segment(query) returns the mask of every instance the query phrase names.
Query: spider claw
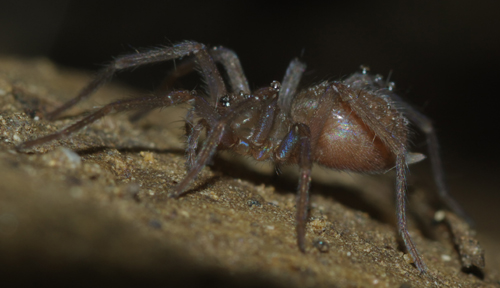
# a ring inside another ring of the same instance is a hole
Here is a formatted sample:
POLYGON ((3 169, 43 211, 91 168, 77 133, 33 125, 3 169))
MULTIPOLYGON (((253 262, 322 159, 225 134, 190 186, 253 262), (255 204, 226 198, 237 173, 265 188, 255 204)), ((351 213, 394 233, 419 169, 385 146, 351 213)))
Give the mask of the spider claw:
POLYGON ((179 198, 181 194, 176 191, 175 191, 171 193, 169 193, 168 198, 178 199, 179 198))

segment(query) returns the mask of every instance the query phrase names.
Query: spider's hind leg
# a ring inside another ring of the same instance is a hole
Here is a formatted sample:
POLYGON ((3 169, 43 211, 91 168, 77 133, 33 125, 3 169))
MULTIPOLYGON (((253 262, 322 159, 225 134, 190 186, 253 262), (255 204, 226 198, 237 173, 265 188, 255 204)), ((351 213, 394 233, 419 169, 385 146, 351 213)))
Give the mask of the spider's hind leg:
POLYGON ((429 118, 419 112, 413 107, 402 100, 399 96, 392 94, 391 96, 399 105, 403 106, 406 117, 417 126, 420 130, 424 132, 426 136, 429 156, 432 168, 434 180, 438 189, 438 195, 443 203, 456 214, 466 220, 469 224, 473 224, 473 220, 469 217, 458 203, 450 194, 445 179, 444 171, 439 151, 439 145, 436 133, 432 123, 429 118))
POLYGON ((387 147, 396 157, 396 187, 398 230, 404 242, 407 251, 411 255, 418 270, 422 273, 426 273, 427 267, 420 254, 417 250, 408 230, 406 212, 407 174, 408 174, 407 167, 408 163, 406 158, 407 152, 407 147, 408 129, 405 124, 405 118, 397 115, 401 114, 396 110, 384 110, 384 114, 390 113, 394 114, 392 120, 394 125, 400 128, 396 130, 390 129, 380 121, 381 115, 371 109, 370 106, 374 98, 367 92, 362 90, 355 94, 351 89, 341 86, 339 87, 341 98, 361 119, 366 126, 378 136, 387 147))

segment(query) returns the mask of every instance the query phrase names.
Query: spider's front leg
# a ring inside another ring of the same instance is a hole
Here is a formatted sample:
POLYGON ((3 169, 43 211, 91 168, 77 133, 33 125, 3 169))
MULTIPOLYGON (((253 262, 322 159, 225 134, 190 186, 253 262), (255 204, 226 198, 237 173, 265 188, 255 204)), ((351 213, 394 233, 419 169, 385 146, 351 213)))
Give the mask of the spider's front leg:
POLYGON ((235 52, 227 48, 223 47, 215 47, 210 50, 210 54, 216 62, 220 63, 223 66, 227 73, 230 87, 233 93, 239 93, 240 91, 246 94, 250 94, 251 93, 247 79, 244 74, 243 69, 238 57, 235 52))
POLYGON ((206 47, 202 44, 191 41, 184 41, 173 46, 154 49, 143 52, 121 56, 117 58, 104 68, 98 72, 94 79, 89 83, 73 98, 50 113, 45 116, 50 120, 57 118, 61 113, 75 105, 80 101, 89 97, 117 72, 126 69, 141 66, 147 64, 176 59, 193 54, 195 55, 197 61, 200 66, 202 74, 207 84, 210 95, 213 103, 216 103, 218 96, 227 94, 223 80, 218 71, 214 61, 207 51, 206 47))
MULTIPOLYGON (((240 61, 236 53, 233 51, 227 48, 219 46, 208 50, 209 54, 215 63, 221 64, 221 65, 227 73, 229 87, 233 93, 239 93, 240 91, 246 94, 250 94, 251 93, 247 79, 245 75, 240 61)), ((194 71, 196 67, 196 59, 188 58, 176 64, 175 68, 169 72, 167 77, 161 86, 164 88, 172 87, 176 80, 194 71)))
MULTIPOLYGON (((215 47, 207 51, 216 63, 220 63, 227 73, 230 90, 234 93, 238 93, 242 92, 247 95, 251 93, 246 76, 245 76, 240 62, 235 52, 224 47, 215 47)), ((196 66, 196 59, 188 58, 176 64, 175 68, 167 74, 168 75, 158 89, 158 91, 167 91, 172 88, 177 79, 182 77, 194 71, 196 66)), ((147 115, 151 111, 145 110, 146 111, 141 111, 133 115, 129 118, 132 121, 136 121, 147 115)))
POLYGON ((202 133, 203 129, 209 130, 209 126, 207 120, 202 119, 197 122, 196 126, 186 128, 192 130, 187 134, 186 160, 186 166, 188 171, 192 169, 195 165, 197 154, 198 143, 202 133))
MULTIPOLYGON (((176 198, 185 193, 190 183, 195 180, 200 172, 212 158, 215 154, 227 127, 234 119, 244 111, 251 108, 259 100, 254 97, 252 97, 241 102, 221 116, 217 112, 214 107, 209 104, 206 100, 200 97, 195 97, 195 108, 196 114, 202 118, 205 124, 200 124, 200 131, 202 130, 201 125, 207 125, 210 129, 206 139, 200 151, 196 156, 194 163, 183 180, 176 186, 170 197, 176 198)), ((198 140, 193 138, 193 141, 198 140)))
POLYGON ((20 150, 43 144, 55 140, 65 138, 105 116, 109 114, 119 112, 136 109, 152 109, 172 106, 189 101, 195 97, 191 91, 182 90, 180 91, 174 91, 162 96, 153 96, 121 100, 108 104, 95 112, 89 115, 72 125, 58 132, 33 140, 24 142, 16 148, 20 150))

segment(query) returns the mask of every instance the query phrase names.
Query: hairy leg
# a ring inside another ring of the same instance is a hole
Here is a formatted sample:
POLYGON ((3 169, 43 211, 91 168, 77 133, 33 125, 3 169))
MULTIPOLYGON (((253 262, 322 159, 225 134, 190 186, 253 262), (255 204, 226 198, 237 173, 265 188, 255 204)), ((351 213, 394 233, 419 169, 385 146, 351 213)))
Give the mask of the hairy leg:
POLYGON ((164 96, 154 96, 121 100, 105 105, 105 106, 72 125, 58 132, 33 140, 22 143, 16 148, 19 150, 28 148, 46 143, 50 141, 65 138, 105 116, 109 114, 119 112, 136 109, 147 108, 158 108, 171 106, 186 102, 195 97, 190 91, 174 91, 164 96))
MULTIPOLYGON (((233 93, 239 93, 240 91, 246 94, 251 94, 247 80, 240 62, 235 52, 224 47, 215 47, 209 50, 208 50, 214 61, 221 64, 226 71, 229 79, 229 86, 233 93)), ((194 71, 196 66, 195 58, 188 58, 177 64, 173 70, 169 72, 166 78, 157 90, 158 91, 167 91, 172 88, 175 82, 178 79, 194 71)), ((147 115, 151 110, 145 110, 134 114, 130 117, 130 121, 136 121, 147 115)))
POLYGON ((245 75, 241 64, 235 52, 231 50, 224 47, 215 47, 209 51, 215 61, 222 64, 228 75, 231 89, 233 93, 239 93, 240 91, 246 94, 250 94, 251 93, 248 82, 245 75))
POLYGON ((406 198, 407 184, 406 177, 408 173, 407 170, 406 153, 401 153, 397 155, 396 164, 396 204, 398 224, 398 229, 403 240, 406 248, 412 257, 417 268, 421 273, 426 273, 427 269, 428 269, 425 263, 421 258, 417 250, 415 245, 412 240, 407 227, 406 210, 406 198))
MULTIPOLYGON (((247 94, 251 93, 248 82, 244 74, 242 66, 235 52, 224 47, 215 47, 207 51, 216 63, 220 63, 227 73, 228 74, 229 86, 233 93, 237 93, 241 91, 247 94)), ((182 61, 181 63, 177 64, 173 71, 169 72, 167 77, 162 86, 162 88, 170 88, 177 79, 186 75, 195 70, 195 58, 190 58, 182 61)))
POLYGON ((438 188, 438 195, 447 207, 455 213, 465 219, 469 224, 473 223, 472 219, 466 214, 462 208, 450 194, 445 179, 444 171, 439 151, 439 144, 435 130, 429 118, 422 114, 405 102, 397 95, 391 94, 391 96, 398 104, 402 105, 404 109, 404 113, 408 118, 412 122, 421 130, 425 133, 427 139, 428 151, 433 173, 434 179, 438 188))
POLYGON ((301 79, 302 75, 306 68, 306 65, 297 59, 293 59, 290 63, 287 69, 280 89, 279 98, 278 104, 282 111, 283 111, 288 115, 290 115, 292 102, 297 90, 298 85, 301 79))
POLYGON ((180 196, 185 193, 190 183, 194 180, 215 154, 223 136, 226 128, 231 122, 235 118, 247 109, 251 108, 258 101, 253 97, 241 102, 222 116, 220 118, 212 106, 202 98, 198 97, 195 100, 195 110, 198 115, 206 120, 210 128, 207 138, 198 154, 194 163, 184 179, 181 181, 170 195, 170 197, 175 198, 180 196))
POLYGON ((186 150, 186 158, 187 156, 186 166, 188 171, 192 169, 195 165, 195 163, 197 155, 197 149, 199 140, 203 129, 209 129, 208 122, 203 119, 202 119, 193 127, 192 127, 191 131, 188 135, 187 145, 186 150))
POLYGON ((296 155, 300 173, 296 202, 296 221, 297 243, 301 251, 305 253, 305 239, 309 200, 309 191, 311 180, 312 161, 311 152, 311 135, 309 127, 304 124, 299 123, 293 125, 291 130, 285 137, 275 152, 275 157, 278 162, 285 162, 296 155))
MULTIPOLYGON (((153 94, 158 95, 168 93, 168 91, 172 91, 175 83, 178 79, 194 71, 195 63, 194 58, 184 60, 179 63, 175 65, 175 68, 168 72, 167 75, 159 87, 156 88, 153 94)), ((129 118, 130 122, 134 122, 138 121, 149 114, 154 108, 152 109, 144 109, 133 114, 129 118)))
POLYGON ((352 90, 345 90, 345 87, 340 86, 336 86, 340 91, 340 96, 362 120, 382 141, 391 151, 396 157, 396 184, 397 206, 398 229, 407 250, 411 255, 418 270, 422 273, 426 273, 427 267, 418 252, 415 245, 412 240, 407 227, 406 208, 406 202, 407 182, 406 178, 407 172, 406 150, 408 130, 405 125, 403 117, 394 118, 394 124, 399 126, 402 130, 393 131, 380 122, 373 110, 369 108, 369 98, 365 98, 363 93, 359 94, 352 93, 352 90))
POLYGON ((276 94, 266 101, 259 103, 262 107, 261 112, 258 116, 259 117, 257 125, 251 140, 254 145, 263 145, 268 138, 269 134, 271 131, 277 115, 277 104, 278 98, 276 94))
MULTIPOLYGON (((239 93, 240 91, 246 94, 251 94, 247 80, 240 62, 235 52, 224 47, 214 47, 208 51, 215 62, 221 64, 226 71, 229 79, 229 86, 233 93, 239 93)), ((180 78, 194 71, 196 66, 196 58, 191 58, 184 59, 174 67, 174 69, 167 73, 167 76, 160 86, 157 90, 159 92, 167 91, 173 88, 174 83, 180 78)), ((134 114, 130 117, 130 121, 137 121, 148 114, 151 110, 143 110, 145 111, 140 111, 134 114)))
POLYGON ((89 83, 73 98, 46 116, 50 120, 55 118, 68 109, 80 101, 89 97, 117 72, 129 68, 137 67, 142 65, 176 59, 193 54, 194 54, 201 68, 204 78, 207 83, 212 102, 216 103, 219 95, 225 95, 227 92, 221 76, 220 75, 212 58, 208 53, 206 47, 202 44, 190 41, 184 41, 173 46, 154 49, 144 52, 126 55, 118 57, 110 64, 98 72, 94 79, 89 83))

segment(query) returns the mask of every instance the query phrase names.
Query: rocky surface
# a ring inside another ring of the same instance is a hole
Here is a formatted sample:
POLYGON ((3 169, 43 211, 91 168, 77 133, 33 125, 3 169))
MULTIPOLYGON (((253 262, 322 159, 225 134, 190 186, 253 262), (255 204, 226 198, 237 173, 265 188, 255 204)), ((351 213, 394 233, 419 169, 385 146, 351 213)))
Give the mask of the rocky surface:
POLYGON ((464 222, 448 212, 434 219, 435 210, 426 204, 423 188, 414 187, 411 197, 410 231, 429 269, 428 275, 420 275, 403 249, 394 224, 394 209, 392 197, 392 174, 377 177, 352 175, 323 170, 315 171, 305 254, 297 249, 294 227, 294 191, 296 183, 293 175, 273 178, 268 166, 248 164, 247 160, 218 157, 212 166, 204 169, 190 192, 178 199, 168 199, 168 193, 185 175, 181 118, 186 108, 176 108, 152 114, 136 123, 129 122, 127 113, 106 117, 70 138, 19 152, 14 147, 24 141, 54 132, 73 123, 94 106, 102 105, 113 99, 141 94, 136 91, 112 84, 105 86, 90 100, 80 104, 57 121, 49 122, 43 119, 44 114, 73 96, 89 79, 87 75, 62 69, 45 59, 23 60, 3 57, 0 62, 0 265, 4 282, 20 284, 62 283, 73 286, 79 284, 136 286, 265 287, 499 287, 499 244, 491 240, 486 248, 486 268, 482 270, 483 255, 473 233, 464 222))

